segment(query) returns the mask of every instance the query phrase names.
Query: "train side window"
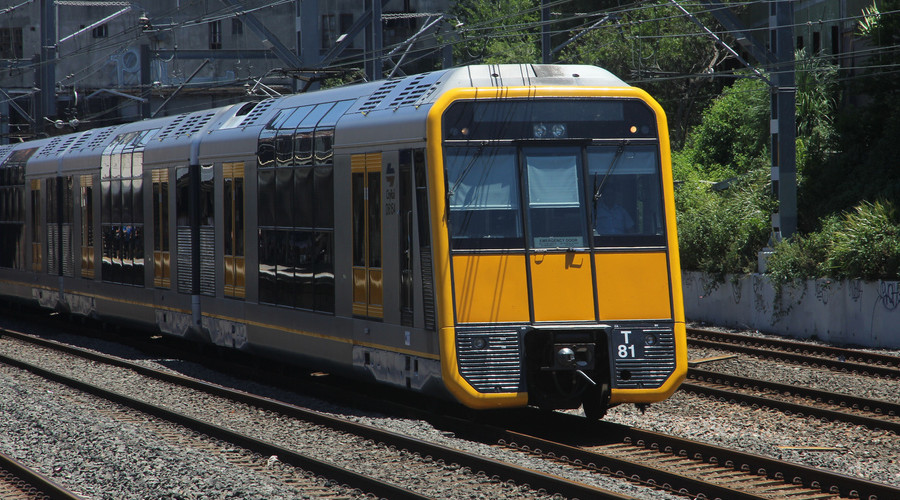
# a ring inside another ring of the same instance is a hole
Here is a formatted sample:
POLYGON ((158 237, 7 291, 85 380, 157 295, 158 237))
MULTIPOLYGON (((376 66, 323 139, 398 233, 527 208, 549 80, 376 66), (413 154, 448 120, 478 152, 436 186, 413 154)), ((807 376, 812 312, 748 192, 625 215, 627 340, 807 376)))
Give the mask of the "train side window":
POLYGON ((224 294, 229 297, 240 298, 245 298, 244 222, 244 163, 223 163, 223 181, 224 191, 223 195, 224 211, 224 259, 225 263, 224 294))
POLYGON ((315 280, 315 310, 322 312, 334 313, 334 296, 335 292, 334 275, 334 242, 333 231, 316 231, 314 247, 313 265, 315 280))
POLYGON ((301 167, 294 170, 294 192, 293 203, 294 225, 299 228, 306 228, 311 229, 314 225, 314 214, 318 211, 317 200, 314 196, 314 181, 313 176, 314 172, 313 168, 307 167, 301 167))
POLYGON ((0 226, 0 267, 18 269, 25 269, 31 265, 26 256, 27 252, 26 228, 25 191, 26 185, 24 165, 37 148, 15 149, 0 165, 0 201, 0 226))
POLYGON ((171 288, 171 265, 169 241, 169 173, 168 168, 154 169, 151 174, 152 184, 153 210, 153 236, 154 252, 153 256, 154 286, 158 288, 171 288))
POLYGON ((39 273, 42 269, 42 263, 43 259, 42 252, 41 237, 43 230, 41 211, 40 195, 41 189, 41 180, 31 180, 31 204, 32 250, 32 270, 39 273))
POLYGON ((294 189, 293 169, 289 168, 276 169, 276 174, 275 199, 276 203, 275 208, 275 225, 279 227, 292 227, 294 216, 292 208, 295 194, 294 189))
POLYGON ((314 176, 315 210, 314 224, 316 228, 326 228, 333 229, 334 225, 334 192, 333 169, 332 165, 321 165, 315 167, 314 176))
POLYGON ((90 175, 82 175, 80 178, 80 201, 81 221, 82 225, 81 230, 81 276, 89 279, 93 279, 95 275, 94 232, 94 225, 93 177, 90 175))
POLYGON ((275 170, 260 170, 258 173, 258 226, 275 226, 275 170))
POLYGON ((262 168, 274 166, 275 162, 275 139, 277 131, 268 129, 264 129, 260 134, 258 141, 257 156, 257 163, 259 168, 262 168))
POLYGON ((301 128, 296 131, 294 135, 294 165, 305 166, 312 165, 313 151, 313 128, 301 128))
POLYGON ((317 129, 315 133, 315 138, 314 157, 316 165, 329 164, 332 162, 333 150, 333 143, 334 129, 317 129))
POLYGON ((272 229, 260 229, 259 234, 259 251, 258 286, 259 302, 273 304, 277 302, 276 275, 276 253, 275 244, 276 240, 275 235, 276 231, 272 229))

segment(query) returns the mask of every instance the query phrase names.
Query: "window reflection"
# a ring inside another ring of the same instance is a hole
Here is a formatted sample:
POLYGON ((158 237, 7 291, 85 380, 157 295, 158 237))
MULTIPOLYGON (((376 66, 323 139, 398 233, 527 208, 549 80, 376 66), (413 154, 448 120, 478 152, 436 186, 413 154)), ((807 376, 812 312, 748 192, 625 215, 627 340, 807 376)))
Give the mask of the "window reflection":
POLYGON ((485 247, 510 248, 523 247, 515 148, 506 147, 481 147, 477 148, 447 148, 445 163, 450 207, 450 231, 456 248, 481 248, 485 247), (485 239, 497 241, 484 243, 485 239))

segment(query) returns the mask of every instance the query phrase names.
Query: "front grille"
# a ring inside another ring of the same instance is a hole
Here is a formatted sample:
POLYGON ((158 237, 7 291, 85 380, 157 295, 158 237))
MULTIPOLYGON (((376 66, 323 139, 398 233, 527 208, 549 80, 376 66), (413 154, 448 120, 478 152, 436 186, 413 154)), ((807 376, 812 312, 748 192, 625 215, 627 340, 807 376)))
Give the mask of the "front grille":
POLYGON ((522 345, 517 331, 482 328, 457 328, 456 335, 457 356, 460 373, 467 382, 480 393, 524 392, 524 385, 522 367, 522 345), (477 347, 477 339, 486 341, 483 347, 477 347))
POLYGON ((612 353, 614 361, 615 375, 614 387, 621 389, 648 389, 659 388, 673 372, 675 368, 675 345, 673 328, 629 328, 635 333, 640 332, 642 340, 646 334, 651 333, 657 338, 656 344, 651 346, 643 345, 643 357, 631 359, 622 359, 616 356, 615 349, 612 353))

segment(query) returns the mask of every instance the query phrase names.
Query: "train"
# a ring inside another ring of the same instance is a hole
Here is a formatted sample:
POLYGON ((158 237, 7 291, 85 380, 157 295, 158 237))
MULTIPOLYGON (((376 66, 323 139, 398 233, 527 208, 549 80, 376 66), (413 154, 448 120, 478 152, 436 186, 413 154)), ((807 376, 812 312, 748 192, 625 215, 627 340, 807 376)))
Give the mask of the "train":
POLYGON ((596 66, 511 64, 469 66, 260 100, 0 146, 0 296, 6 300, 248 352, 363 381, 375 381, 429 396, 452 399, 472 409, 516 408, 578 409, 594 419, 621 403, 649 404, 669 398, 686 376, 687 356, 666 113, 650 95, 596 66))

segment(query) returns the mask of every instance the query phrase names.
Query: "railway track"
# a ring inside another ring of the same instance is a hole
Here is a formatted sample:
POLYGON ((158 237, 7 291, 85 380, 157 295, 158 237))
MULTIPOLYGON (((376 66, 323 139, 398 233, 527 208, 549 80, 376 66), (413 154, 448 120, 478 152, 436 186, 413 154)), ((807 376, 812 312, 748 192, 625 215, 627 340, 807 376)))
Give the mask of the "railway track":
POLYGON ((841 421, 876 429, 888 430, 900 435, 900 404, 886 401, 868 399, 826 391, 725 374, 689 367, 688 380, 678 389, 699 395, 704 395, 721 400, 762 407, 769 407, 802 417, 809 416, 828 421, 841 421))
MULTIPOLYGON (((687 495, 726 499, 763 498, 825 499, 830 498, 900 498, 900 489, 813 468, 605 422, 593 424, 582 418, 561 414, 541 415, 535 424, 522 423, 518 428, 497 426, 496 418, 505 423, 521 421, 523 413, 509 414, 492 414, 490 425, 473 425, 473 420, 427 414, 419 415, 442 429, 467 437, 517 450, 543 459, 593 471, 653 487, 687 495), (602 442, 590 443, 572 441, 571 436, 603 436, 602 442), (546 429, 565 429, 564 435, 549 435, 546 429)), ((501 480, 511 480, 537 489, 560 494, 572 498, 599 498, 596 492, 571 491, 542 475, 527 477, 518 475, 522 471, 493 469, 491 464, 466 465, 501 480)), ((449 463, 465 463, 465 457, 446 454, 447 450, 418 451, 449 463)), ((147 368, 116 360, 112 362, 141 372, 147 368)), ((387 433, 369 439, 386 443, 395 438, 387 433)), ((403 414, 417 414, 418 410, 408 408, 393 411, 403 414)), ((283 408, 275 401, 276 411, 295 412, 294 408, 283 408)), ((359 405, 361 397, 357 393, 346 397, 359 405)), ((94 353, 79 353, 76 347, 75 354, 93 357, 94 353)), ((406 447, 412 446, 399 442, 389 446, 406 447)), ((193 382, 205 390, 209 384, 193 382)), ((341 421, 328 425, 343 426, 341 421)), ((217 393, 221 388, 212 387, 217 393)))
POLYGON ((687 328, 688 346, 705 347, 750 354, 764 358, 782 360, 813 367, 818 367, 870 376, 900 379, 900 357, 849 349, 778 339, 757 337, 693 328, 687 328))
POLYGON ((82 497, 62 487, 52 480, 11 457, 0 452, 0 498, 7 500, 83 500, 82 497))
POLYGON ((887 499, 900 498, 899 488, 789 462, 608 422, 592 422, 570 414, 555 413, 536 420, 537 424, 525 424, 514 427, 495 427, 490 437, 500 444, 568 463, 647 484, 652 484, 695 497, 730 499, 751 498, 831 499, 842 498, 887 499), (596 444, 584 436, 598 436, 596 444))
MULTIPOLYGON (((465 452, 325 414, 163 371, 49 340, 4 330, 0 334, 90 360, 132 370, 144 377, 226 399, 232 404, 244 404, 268 412, 357 437, 368 442, 370 446, 411 455, 426 468, 450 468, 469 472, 470 480, 483 483, 513 485, 524 493, 531 492, 536 496, 561 495, 568 498, 593 499, 620 499, 629 497, 599 488, 465 452)), ((319 459, 298 453, 285 447, 216 425, 125 395, 106 390, 75 378, 46 370, 38 366, 5 355, 0 357, 0 362, 28 370, 41 376, 191 429, 215 440, 222 440, 247 449, 262 456, 277 456, 280 461, 378 497, 404 499, 432 498, 426 493, 418 493, 319 459)))

